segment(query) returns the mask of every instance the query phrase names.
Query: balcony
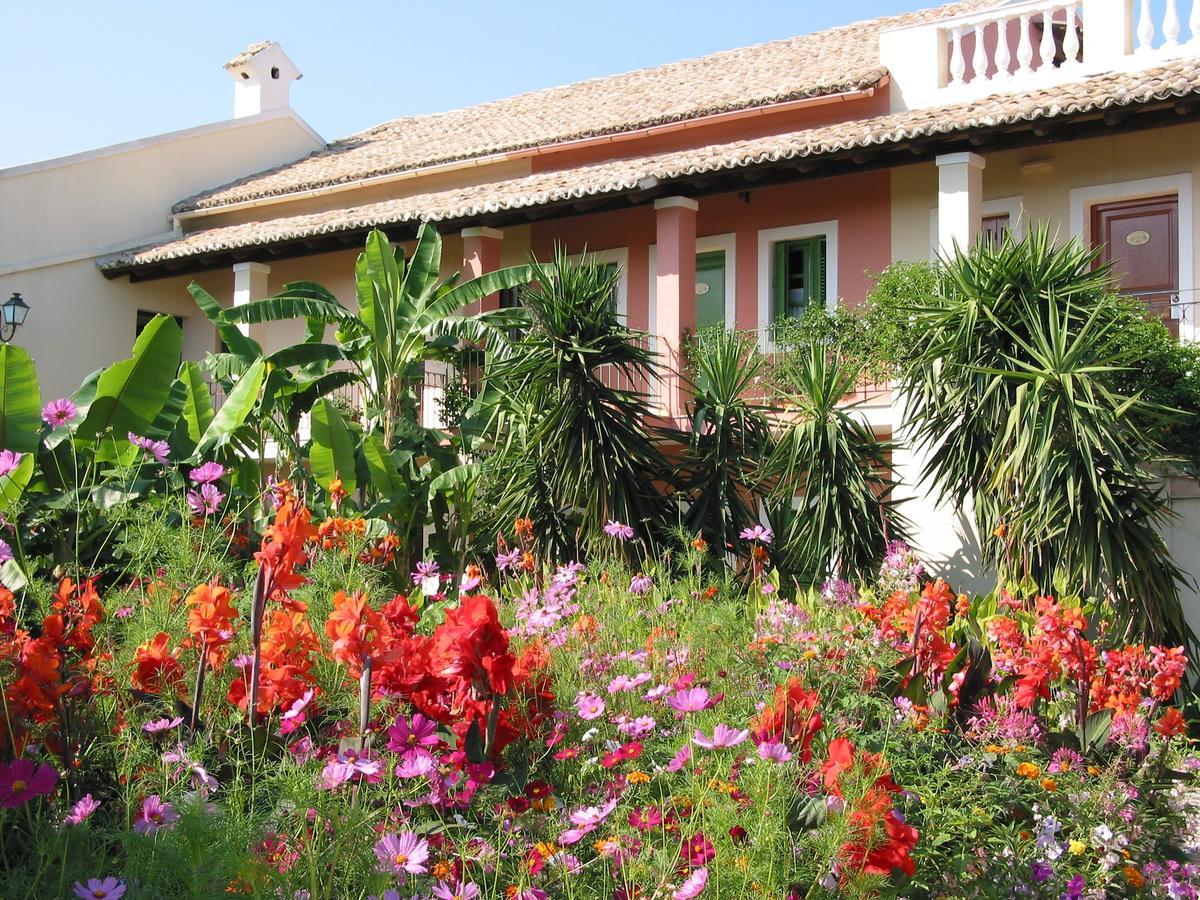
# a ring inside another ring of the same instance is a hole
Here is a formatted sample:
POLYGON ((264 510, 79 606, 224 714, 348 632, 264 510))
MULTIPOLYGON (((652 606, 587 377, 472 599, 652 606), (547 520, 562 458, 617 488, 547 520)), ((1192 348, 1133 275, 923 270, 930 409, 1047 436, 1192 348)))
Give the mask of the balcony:
POLYGON ((967 102, 990 94, 1033 91, 1111 71, 1133 71, 1151 68, 1178 57, 1200 55, 1200 0, 1082 0, 1072 3, 1048 3, 1043 0, 1017 0, 982 12, 884 32, 880 40, 881 59, 895 81, 893 108, 912 109, 967 102))

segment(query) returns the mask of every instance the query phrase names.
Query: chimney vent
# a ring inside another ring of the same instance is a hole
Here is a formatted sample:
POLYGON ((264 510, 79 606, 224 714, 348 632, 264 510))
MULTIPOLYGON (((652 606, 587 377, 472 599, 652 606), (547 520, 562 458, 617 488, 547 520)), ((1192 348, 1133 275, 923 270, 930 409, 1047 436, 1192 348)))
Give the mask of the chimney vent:
POLYGON ((276 42, 266 41, 251 45, 227 63, 225 68, 234 80, 234 117, 239 118, 256 115, 271 110, 288 108, 290 84, 303 76, 276 42))

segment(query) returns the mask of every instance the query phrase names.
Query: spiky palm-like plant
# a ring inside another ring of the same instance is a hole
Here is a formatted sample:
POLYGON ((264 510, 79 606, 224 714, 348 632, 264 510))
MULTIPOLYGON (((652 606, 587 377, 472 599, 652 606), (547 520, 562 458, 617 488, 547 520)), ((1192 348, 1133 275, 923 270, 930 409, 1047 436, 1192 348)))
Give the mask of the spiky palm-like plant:
POLYGON ((1073 589, 1107 598, 1127 630, 1157 640, 1180 640, 1189 634, 1179 602, 1178 585, 1184 576, 1171 559, 1158 530, 1168 512, 1164 495, 1146 466, 1164 455, 1145 423, 1170 412, 1114 389, 1115 373, 1136 363, 1122 348, 1120 334, 1125 306, 1113 297, 1114 282, 1107 266, 1096 266, 1097 254, 1073 242, 1057 246, 1047 228, 1039 225, 1021 240, 1010 235, 997 245, 984 243, 944 261, 937 291, 912 303, 914 358, 903 378, 918 439, 933 448, 927 475, 942 495, 960 503, 972 497, 977 525, 988 556, 1005 580, 1031 579, 1042 590, 1051 591, 1055 576, 1066 578, 1073 589))
POLYGON ((755 472, 771 441, 765 408, 749 399, 765 366, 753 336, 719 328, 700 332, 691 347, 689 363, 692 400, 690 407, 692 428, 680 472, 688 505, 682 521, 690 533, 699 534, 718 548, 737 547, 741 530, 758 523, 755 472))
POLYGON ((818 583, 833 574, 839 577, 868 576, 877 568, 889 540, 905 537, 907 527, 890 497, 893 483, 888 473, 888 456, 893 444, 878 438, 853 404, 844 402, 857 385, 862 369, 816 342, 792 352, 784 362, 791 392, 783 397, 782 427, 758 474, 769 495, 777 558, 789 573, 803 582, 818 583))
POLYGON ((521 293, 522 304, 533 322, 511 353, 489 365, 487 400, 491 405, 491 435, 497 451, 489 461, 503 480, 500 504, 503 517, 530 516, 543 550, 559 558, 572 558, 588 541, 600 538, 604 524, 611 519, 632 525, 644 541, 655 541, 669 521, 669 504, 660 488, 670 481, 669 468, 648 424, 651 411, 647 394, 613 384, 650 384, 656 368, 655 355, 640 342, 642 335, 623 324, 612 303, 619 274, 587 258, 573 263, 560 248, 552 264, 534 264, 533 285, 521 293))

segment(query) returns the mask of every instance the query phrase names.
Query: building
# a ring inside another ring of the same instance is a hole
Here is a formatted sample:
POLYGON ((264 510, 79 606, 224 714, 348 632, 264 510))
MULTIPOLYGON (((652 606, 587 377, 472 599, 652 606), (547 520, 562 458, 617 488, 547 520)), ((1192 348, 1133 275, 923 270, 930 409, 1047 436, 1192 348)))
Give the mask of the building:
MULTIPOLYGON (((0 202, 38 210, 32 221, 0 225, 0 294, 19 289, 39 305, 22 337, 39 361, 44 382, 63 392, 93 367, 124 354, 141 315, 160 311, 182 316, 189 353, 216 348, 216 335, 190 306, 184 286, 192 278, 229 303, 248 302, 299 279, 321 282, 352 303, 352 263, 366 231, 379 226, 398 242, 410 239, 421 221, 434 222, 447 240, 447 255, 473 273, 547 254, 557 241, 622 266, 618 304, 632 325, 649 331, 659 351, 672 358, 687 330, 716 321, 759 332, 768 346, 773 321, 813 302, 861 302, 875 273, 896 259, 924 259, 980 234, 1042 220, 1099 247, 1116 262, 1123 290, 1143 296, 1187 340, 1196 339, 1194 181, 1200 168, 1200 0, 1080 0, 1076 2, 965 0, 940 7, 532 93, 464 109, 396 120, 325 145, 287 108, 287 85, 299 74, 276 44, 254 45, 227 66, 235 82, 235 118, 229 122, 0 173, 0 202)), ((912 518, 923 523, 921 550, 950 573, 977 568, 973 537, 962 516, 936 507, 914 484, 922 460, 909 450, 893 459, 912 518)), ((1192 483, 1171 481, 1176 508, 1185 514, 1166 537, 1186 569, 1200 556, 1200 496, 1192 483)), ((896 399, 884 392, 865 410, 876 429, 903 434, 904 413, 896 399)), ((656 399, 665 415, 679 415, 685 399, 669 380, 656 399)), ((276 327, 252 326, 267 350, 299 338, 276 327)), ((1200 620, 1200 597, 1192 595, 1193 620, 1200 620)))

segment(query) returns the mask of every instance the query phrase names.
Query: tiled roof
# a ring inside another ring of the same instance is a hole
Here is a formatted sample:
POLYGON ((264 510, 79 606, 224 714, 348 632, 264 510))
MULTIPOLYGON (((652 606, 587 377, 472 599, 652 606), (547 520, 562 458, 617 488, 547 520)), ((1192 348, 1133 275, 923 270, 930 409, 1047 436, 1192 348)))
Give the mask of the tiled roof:
POLYGON ((1200 93, 1200 58, 1184 58, 1147 71, 1108 74, 1031 93, 993 95, 967 104, 907 111, 737 142, 611 161, 565 170, 540 173, 487 184, 449 189, 327 211, 203 229, 166 242, 125 251, 99 261, 100 268, 110 274, 233 249, 250 248, 369 228, 423 221, 463 221, 507 210, 517 210, 582 198, 637 190, 649 177, 664 182, 689 176, 806 157, 817 157, 922 138, 1133 105, 1200 93))
POLYGON ((941 7, 870 21, 641 70, 533 92, 448 112, 396 119, 334 142, 305 158, 187 198, 174 206, 176 212, 216 207, 237 202, 327 186, 464 159, 619 132, 755 106, 866 87, 875 84, 887 73, 879 62, 879 35, 882 30, 932 20, 996 5, 997 0, 962 0, 941 7))
POLYGON ((256 55, 271 46, 276 42, 268 41, 262 41, 250 45, 226 63, 224 68, 228 70, 244 64, 256 55))

